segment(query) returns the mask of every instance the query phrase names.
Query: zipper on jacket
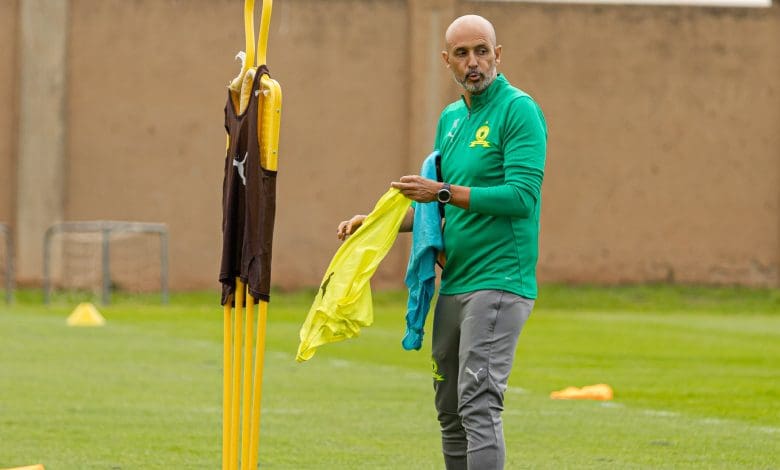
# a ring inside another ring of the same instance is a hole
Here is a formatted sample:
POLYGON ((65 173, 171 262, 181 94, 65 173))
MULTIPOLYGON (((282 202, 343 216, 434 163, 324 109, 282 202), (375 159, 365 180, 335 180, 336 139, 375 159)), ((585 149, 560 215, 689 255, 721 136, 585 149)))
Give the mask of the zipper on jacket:
POLYGON ((464 104, 467 109, 467 120, 470 120, 471 112, 471 108, 466 101, 464 95, 461 95, 461 98, 464 104))

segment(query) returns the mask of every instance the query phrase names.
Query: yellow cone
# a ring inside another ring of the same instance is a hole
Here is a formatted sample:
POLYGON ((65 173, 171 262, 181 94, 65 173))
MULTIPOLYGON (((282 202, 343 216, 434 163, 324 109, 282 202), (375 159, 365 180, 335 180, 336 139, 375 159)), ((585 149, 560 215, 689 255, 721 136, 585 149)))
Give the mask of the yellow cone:
POLYGON ((73 311, 67 319, 67 324, 70 326, 101 326, 105 324, 105 320, 104 318, 93 304, 89 303, 80 303, 73 311))

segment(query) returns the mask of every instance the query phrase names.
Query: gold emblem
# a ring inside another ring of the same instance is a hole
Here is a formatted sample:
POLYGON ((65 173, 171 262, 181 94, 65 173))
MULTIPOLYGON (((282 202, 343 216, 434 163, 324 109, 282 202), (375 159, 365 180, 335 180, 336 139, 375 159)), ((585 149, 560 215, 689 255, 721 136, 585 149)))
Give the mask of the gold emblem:
POLYGON ((482 125, 476 132, 475 136, 475 140, 471 142, 469 147, 472 148, 478 145, 482 146, 484 148, 489 148, 490 144, 487 140, 488 134, 489 136, 490 128, 486 125, 482 125))

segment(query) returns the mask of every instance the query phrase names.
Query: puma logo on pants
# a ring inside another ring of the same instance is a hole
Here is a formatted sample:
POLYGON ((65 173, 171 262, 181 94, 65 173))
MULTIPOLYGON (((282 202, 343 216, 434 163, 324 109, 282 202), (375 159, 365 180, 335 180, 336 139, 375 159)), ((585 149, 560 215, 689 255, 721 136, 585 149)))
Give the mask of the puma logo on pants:
POLYGON ((465 368, 465 372, 473 376, 476 382, 480 381, 479 380, 478 374, 483 370, 484 370, 484 368, 480 368, 479 370, 475 372, 470 369, 471 368, 467 367, 465 368))

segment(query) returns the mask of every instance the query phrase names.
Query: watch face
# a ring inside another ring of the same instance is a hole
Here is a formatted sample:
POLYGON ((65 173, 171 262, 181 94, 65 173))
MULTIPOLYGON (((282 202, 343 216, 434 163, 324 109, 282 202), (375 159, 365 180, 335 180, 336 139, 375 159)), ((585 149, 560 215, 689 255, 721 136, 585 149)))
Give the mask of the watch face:
POLYGON ((442 189, 438 191, 437 196, 438 201, 442 203, 447 203, 450 201, 451 197, 451 192, 447 189, 442 189))

